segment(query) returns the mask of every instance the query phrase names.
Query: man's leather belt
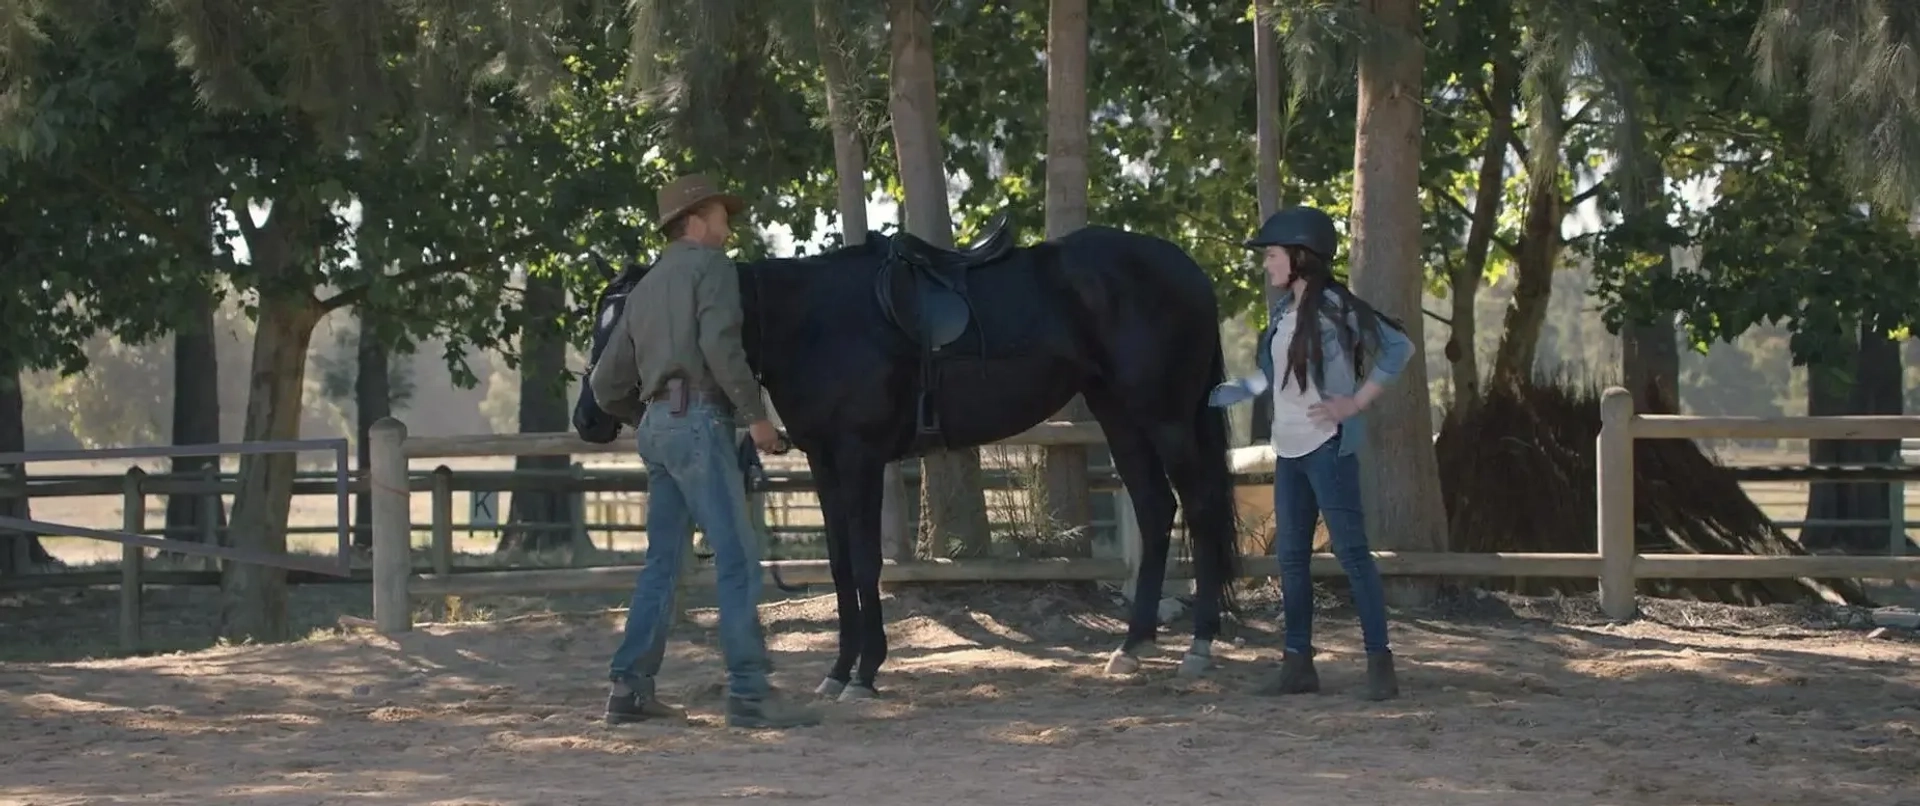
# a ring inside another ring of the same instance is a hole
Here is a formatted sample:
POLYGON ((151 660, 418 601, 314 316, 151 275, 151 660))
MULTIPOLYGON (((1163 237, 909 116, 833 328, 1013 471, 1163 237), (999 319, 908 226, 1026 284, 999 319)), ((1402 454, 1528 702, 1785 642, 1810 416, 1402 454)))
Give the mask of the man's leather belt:
POLYGON ((669 413, 675 416, 681 416, 685 414, 691 402, 696 400, 730 409, 730 401, 719 391, 692 388, 681 378, 669 378, 663 388, 648 399, 648 404, 665 403, 669 405, 669 413))

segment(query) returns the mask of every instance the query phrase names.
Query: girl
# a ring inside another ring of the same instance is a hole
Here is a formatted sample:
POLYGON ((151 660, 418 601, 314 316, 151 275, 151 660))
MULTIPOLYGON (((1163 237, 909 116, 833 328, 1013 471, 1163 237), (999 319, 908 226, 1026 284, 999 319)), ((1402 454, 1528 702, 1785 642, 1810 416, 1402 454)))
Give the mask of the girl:
POLYGON ((1414 348, 1399 323, 1377 312, 1330 275, 1338 238, 1332 219, 1318 209, 1297 206, 1270 216, 1246 246, 1262 252, 1267 281, 1279 291, 1255 355, 1260 374, 1229 381, 1213 389, 1209 404, 1224 408, 1273 389, 1272 443, 1275 453, 1274 509, 1276 520, 1276 551, 1283 594, 1284 656, 1278 677, 1260 687, 1260 693, 1287 694, 1319 691, 1310 635, 1313 605, 1309 563, 1316 517, 1325 517, 1334 554, 1349 577, 1368 659, 1366 697, 1378 701, 1398 696, 1379 572, 1370 553, 1362 516, 1356 450, 1364 437, 1362 413, 1402 371, 1414 348))

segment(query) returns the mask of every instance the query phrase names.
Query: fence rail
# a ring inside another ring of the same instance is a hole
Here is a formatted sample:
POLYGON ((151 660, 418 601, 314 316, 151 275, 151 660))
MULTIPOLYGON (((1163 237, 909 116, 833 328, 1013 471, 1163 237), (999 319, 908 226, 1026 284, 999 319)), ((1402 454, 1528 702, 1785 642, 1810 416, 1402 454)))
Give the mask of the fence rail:
MULTIPOLYGON (((135 651, 141 647, 145 548, 339 576, 351 574, 348 516, 348 442, 344 439, 325 439, 134 447, 96 450, 0 453, 0 466, 17 466, 32 462, 134 458, 216 457, 226 455, 252 456, 320 451, 332 452, 335 460, 333 490, 337 497, 337 555, 332 563, 314 557, 219 545, 213 541, 196 542, 147 536, 145 532, 145 472, 136 466, 120 481, 123 498, 123 527, 116 531, 0 516, 0 527, 31 534, 65 534, 121 543, 119 644, 124 651, 135 651)), ((16 567, 25 567, 24 558, 16 556, 16 567)), ((19 548, 25 548, 26 540, 11 541, 19 548)), ((30 494, 32 485, 27 483, 22 494, 30 494)))

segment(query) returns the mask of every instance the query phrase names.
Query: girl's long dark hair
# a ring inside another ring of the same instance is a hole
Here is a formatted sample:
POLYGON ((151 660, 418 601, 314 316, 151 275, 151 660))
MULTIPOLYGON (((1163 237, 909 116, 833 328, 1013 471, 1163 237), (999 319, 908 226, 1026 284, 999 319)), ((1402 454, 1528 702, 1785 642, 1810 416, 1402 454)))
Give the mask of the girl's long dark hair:
POLYGON ((1291 375, 1297 389, 1305 389, 1310 366, 1316 386, 1324 382, 1324 359, 1320 330, 1324 321, 1331 320, 1339 328, 1338 337, 1353 359, 1356 379, 1362 377, 1361 369, 1366 359, 1366 340, 1349 328, 1345 313, 1351 310, 1361 333, 1375 331, 1384 324, 1404 333, 1403 323, 1378 311, 1357 296, 1331 275, 1330 266, 1315 253, 1299 246, 1283 246, 1289 255, 1293 276, 1305 280, 1304 290, 1295 301, 1297 313, 1295 330, 1288 345, 1286 365, 1279 378, 1282 387, 1291 375), (1340 309, 1323 318, 1322 309, 1329 289, 1338 301, 1340 309))

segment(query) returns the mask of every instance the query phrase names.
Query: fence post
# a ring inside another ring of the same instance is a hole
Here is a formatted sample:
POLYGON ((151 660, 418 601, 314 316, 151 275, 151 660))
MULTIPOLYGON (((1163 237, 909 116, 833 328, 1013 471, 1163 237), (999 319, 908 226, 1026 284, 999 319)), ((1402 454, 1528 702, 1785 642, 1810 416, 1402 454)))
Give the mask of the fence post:
MULTIPOLYGON (((1899 557, 1906 555, 1909 541, 1907 535, 1905 481, 1896 478, 1888 484, 1889 514, 1888 552, 1890 556, 1899 557)), ((1900 440, 1892 461, 1897 465, 1905 465, 1905 440, 1900 440)), ((1906 590, 1910 584, 1906 578, 1902 577, 1893 581, 1895 588, 1906 590)))
POLYGON ((1126 576, 1121 585, 1123 598, 1129 602, 1134 601, 1140 568, 1144 561, 1144 548, 1136 513, 1127 490, 1123 485, 1114 493, 1113 504, 1115 539, 1126 567, 1126 576))
MULTIPOLYGON (((0 465, 0 514, 15 515, 22 518, 30 517, 30 499, 27 492, 25 465, 0 465), (19 504, 11 505, 7 502, 18 499, 19 504)), ((10 566, 19 574, 26 574, 31 570, 32 560, 31 544, 34 536, 25 532, 12 532, 4 534, 6 547, 11 557, 10 566)))
POLYGON ((584 463, 576 461, 569 464, 569 473, 575 484, 566 494, 569 530, 570 565, 578 565, 581 555, 592 551, 594 547, 591 541, 585 509, 586 493, 578 485, 578 481, 585 476, 584 463))
MULTIPOLYGON (((207 545, 222 545, 219 522, 224 503, 223 495, 219 489, 222 479, 221 470, 216 460, 213 464, 202 470, 203 477, 213 491, 209 494, 201 496, 198 501, 200 507, 201 541, 207 545)), ((202 567, 209 569, 215 568, 216 564, 211 559, 203 557, 202 567)))
MULTIPOLYGON (((431 562, 435 575, 446 576, 452 574, 453 544, 453 532, 452 528, 453 510, 452 470, 443 463, 434 470, 431 477, 431 562)), ((454 597, 444 597, 441 609, 442 620, 450 620, 454 614, 454 597)))
POLYGON ((1634 485, 1632 421, 1634 414, 1631 394, 1622 387, 1606 388, 1600 402, 1601 427, 1596 442, 1597 519, 1596 532, 1602 567, 1599 588, 1601 607, 1608 617, 1618 621, 1631 620, 1636 613, 1636 582, 1634 576, 1636 549, 1634 517, 1634 485))
POLYGON ((774 538, 768 525, 767 510, 767 490, 748 490, 748 500, 750 520, 753 530, 754 556, 760 559, 751 570, 753 576, 749 583, 749 589, 756 594, 753 598, 755 606, 761 604, 764 592, 763 584, 767 571, 764 564, 769 556, 769 550, 774 538))
MULTIPOLYGON (((121 650, 129 653, 138 652, 142 646, 144 552, 142 546, 127 543, 122 544, 119 640, 121 650)), ((141 488, 147 473, 136 466, 127 471, 123 488, 123 531, 132 534, 142 534, 145 529, 145 496, 141 488)))
POLYGON ((452 470, 444 464, 437 467, 432 473, 431 508, 431 533, 432 565, 435 574, 447 575, 452 573, 453 541, 453 531, 452 527, 453 509, 452 470))
POLYGON ((410 492, 405 444, 407 429, 402 421, 386 416, 369 428, 369 493, 372 499, 373 543, 372 574, 373 609, 377 630, 383 634, 409 632, 413 625, 408 586, 411 568, 410 492))

